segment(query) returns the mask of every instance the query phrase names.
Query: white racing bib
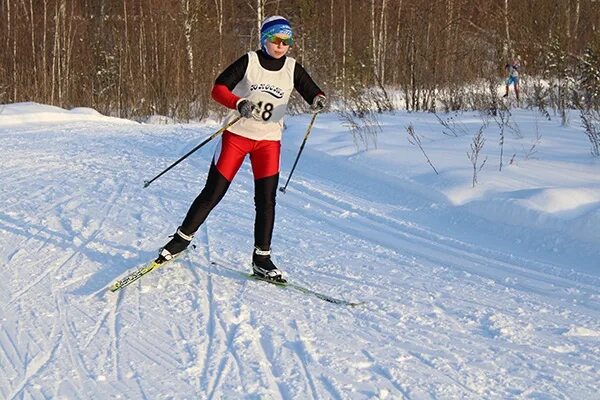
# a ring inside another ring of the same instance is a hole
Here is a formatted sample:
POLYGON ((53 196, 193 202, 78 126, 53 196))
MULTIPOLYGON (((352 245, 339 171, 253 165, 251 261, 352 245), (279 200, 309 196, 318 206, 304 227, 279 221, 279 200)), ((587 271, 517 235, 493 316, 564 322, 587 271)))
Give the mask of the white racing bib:
MULTIPOLYGON (((286 56, 285 65, 278 71, 269 71, 261 66, 255 51, 248 53, 249 59, 247 69, 243 79, 239 82, 233 90, 234 94, 240 97, 249 99, 259 107, 254 112, 256 118, 243 118, 228 129, 232 133, 255 140, 281 140, 282 134, 283 122, 290 96, 294 88, 294 77, 295 59, 286 56)), ((236 110, 228 118, 226 123, 239 115, 236 110)))

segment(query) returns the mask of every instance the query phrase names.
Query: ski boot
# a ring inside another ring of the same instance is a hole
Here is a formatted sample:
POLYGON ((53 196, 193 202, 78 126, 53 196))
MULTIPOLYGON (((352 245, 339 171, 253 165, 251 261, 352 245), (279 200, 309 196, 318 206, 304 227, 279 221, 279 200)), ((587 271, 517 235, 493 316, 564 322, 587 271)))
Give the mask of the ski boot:
POLYGON ((253 273, 257 276, 264 279, 269 280, 276 282, 285 283, 287 282, 283 277, 282 273, 273 263, 270 256, 271 252, 270 250, 262 250, 255 246, 252 259, 252 263, 253 273))
POLYGON ((156 263, 160 264, 166 261, 168 261, 176 257, 182 253, 188 246, 193 239, 193 235, 186 235, 178 228, 176 232, 171 239, 164 247, 160 249, 159 254, 155 261, 156 263))

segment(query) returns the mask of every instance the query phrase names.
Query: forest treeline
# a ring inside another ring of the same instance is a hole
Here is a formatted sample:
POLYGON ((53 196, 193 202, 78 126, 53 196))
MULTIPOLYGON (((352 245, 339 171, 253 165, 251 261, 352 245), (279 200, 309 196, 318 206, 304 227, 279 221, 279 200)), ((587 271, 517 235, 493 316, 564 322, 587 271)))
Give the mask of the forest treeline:
POLYGON ((379 93, 385 99, 387 91, 402 92, 403 106, 411 110, 456 109, 474 107, 475 88, 489 87, 490 92, 501 83, 505 64, 514 57, 520 57, 524 76, 553 82, 563 93, 565 103, 582 99, 589 105, 598 106, 600 47, 600 0, 194 0, 0 0, 0 103, 32 101, 68 108, 76 106, 92 107, 106 114, 130 118, 158 114, 182 118, 201 118, 219 109, 209 96, 213 81, 220 71, 244 53, 257 48, 260 22, 267 15, 285 15, 293 25, 296 41, 289 54, 298 59, 331 97, 342 100, 379 93))

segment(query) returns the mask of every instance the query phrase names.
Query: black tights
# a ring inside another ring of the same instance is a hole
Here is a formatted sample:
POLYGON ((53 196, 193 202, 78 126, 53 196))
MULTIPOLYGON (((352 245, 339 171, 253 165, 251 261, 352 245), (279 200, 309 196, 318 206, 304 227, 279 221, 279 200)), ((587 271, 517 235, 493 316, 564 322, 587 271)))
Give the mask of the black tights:
MULTIPOLYGON (((255 208, 256 212, 254 228, 254 242, 256 246, 264 250, 270 249, 275 217, 276 196, 279 174, 255 180, 255 208)), ((205 186, 201 192, 192 204, 180 228, 182 232, 188 235, 193 235, 208 216, 211 211, 220 201, 228 190, 230 183, 219 171, 213 162, 211 165, 205 186)))

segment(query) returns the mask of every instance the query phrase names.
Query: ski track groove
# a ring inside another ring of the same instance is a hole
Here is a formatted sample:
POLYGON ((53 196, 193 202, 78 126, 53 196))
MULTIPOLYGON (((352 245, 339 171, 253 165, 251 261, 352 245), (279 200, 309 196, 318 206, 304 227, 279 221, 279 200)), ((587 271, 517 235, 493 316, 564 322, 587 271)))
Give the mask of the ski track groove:
MULTIPOLYGON (((427 367, 432 370, 435 375, 443 378, 448 381, 452 384, 461 388, 472 395, 481 396, 481 394, 467 386, 461 382, 456 378, 452 376, 438 367, 432 362, 428 360, 419 352, 412 351, 408 353, 419 361, 423 365, 427 367)), ((388 371, 384 370, 383 367, 379 366, 376 372, 390 381, 395 387, 397 384, 390 375, 388 371)))
MULTIPOLYGON (((29 203, 38 198, 47 196, 51 191, 56 189, 56 187, 70 187, 66 184, 73 177, 66 178, 52 185, 46 186, 34 193, 29 193, 25 196, 29 203)), ((58 200, 36 212, 39 215, 47 215, 50 211, 60 209, 61 207, 74 200, 79 200, 79 196, 68 195, 64 195, 58 200)), ((108 209, 103 214, 105 216, 96 232, 97 233, 101 232, 103 225, 113 208, 115 200, 121 196, 125 185, 122 183, 116 191, 110 190, 111 196, 108 202, 108 209)), ((17 251, 32 240, 41 232, 48 229, 41 227, 32 235, 25 234, 26 238, 16 245, 17 251)), ((78 247, 83 248, 93 240, 93 238, 89 238, 84 245, 78 247)), ((70 231, 74 234, 72 230, 65 227, 65 231, 70 231)), ((61 219, 61 224, 67 220, 61 219)), ((95 188, 98 188, 100 184, 98 183, 95 188)), ((46 241, 50 239, 47 237, 46 241)))
POLYGON ((112 211, 116 206, 115 201, 122 194, 125 184, 121 184, 118 190, 112 196, 108 202, 102 215, 104 215, 94 232, 79 246, 62 262, 55 267, 44 269, 43 273, 24 288, 16 293, 6 305, 10 305, 15 302, 45 279, 49 275, 55 275, 63 267, 77 255, 81 254, 82 249, 85 249, 88 245, 94 241, 97 236, 101 234, 105 223, 109 217, 112 211))
POLYGON ((180 356, 178 361, 180 365, 184 366, 188 365, 192 361, 190 357, 191 351, 189 344, 185 343, 187 341, 179 325, 175 325, 171 322, 169 322, 168 328, 174 344, 176 348, 177 352, 180 356))
POLYGON ((402 388, 401 384, 394 379, 389 372, 385 370, 385 367, 381 366, 376 362, 376 358, 367 350, 363 348, 362 352, 366 357, 373 365, 370 370, 383 378, 387 381, 402 395, 404 399, 410 400, 412 398, 407 391, 402 388))
POLYGON ((136 372, 133 377, 134 377, 134 380, 138 388, 141 395, 141 399, 146 400, 146 399, 150 399, 146 393, 145 392, 143 388, 141 380, 138 374, 136 372))
POLYGON ((327 392, 329 395, 328 399, 329 398, 336 400, 342 400, 343 398, 336 386, 335 386, 331 380, 322 374, 319 378, 323 387, 327 392))
MULTIPOLYGON (((191 308, 194 315, 191 319, 191 329, 192 335, 191 339, 187 337, 180 325, 169 324, 169 328, 178 352, 181 355, 180 360, 180 364, 185 367, 186 371, 191 368, 197 369, 196 362, 201 359, 201 350, 194 351, 194 344, 199 347, 201 343, 200 335, 201 327, 198 319, 201 319, 203 307, 196 294, 202 292, 202 281, 199 275, 195 269, 190 258, 191 254, 188 253, 180 262, 188 267, 184 270, 192 277, 192 284, 189 289, 192 293, 192 304, 191 308)), ((193 382, 188 382, 193 386, 195 386, 193 382)), ((194 380, 193 376, 191 379, 194 380)))
POLYGON ((266 366, 261 368, 263 372, 262 376, 265 378, 269 386, 270 391, 278 394, 280 399, 285 399, 291 397, 286 394, 290 390, 287 386, 288 382, 283 382, 276 377, 275 368, 282 368, 282 366, 277 364, 277 359, 275 355, 269 356, 269 353, 274 351, 273 343, 269 342, 268 345, 271 346, 267 349, 265 342, 267 339, 261 336, 258 340, 259 344, 254 344, 258 349, 256 354, 260 354, 266 366))
POLYGON ((141 322, 143 319, 141 308, 141 304, 142 300, 141 298, 142 294, 140 290, 136 290, 138 291, 135 291, 135 301, 134 299, 135 307, 135 315, 138 322, 141 322))
MULTIPOLYGON (((472 245, 419 228, 410 227, 394 218, 380 215, 364 207, 359 206, 325 191, 313 188, 311 184, 301 183, 306 190, 301 193, 315 201, 320 200, 323 207, 339 213, 350 210, 360 216, 360 220, 354 224, 362 228, 351 227, 346 218, 341 226, 338 221, 328 216, 328 220, 342 231, 353 236, 368 240, 369 236, 363 232, 365 226, 369 226, 373 231, 390 233, 389 237, 402 237, 414 247, 414 243, 419 243, 422 247, 416 255, 432 252, 427 249, 453 255, 456 260, 461 260, 454 263, 444 262, 452 268, 466 270, 470 273, 495 280, 496 276, 492 273, 485 273, 486 269, 478 268, 484 264, 487 268, 492 264, 494 271, 512 272, 520 276, 537 282, 554 283, 560 282, 567 287, 575 285, 597 294, 600 292, 593 286, 549 273, 553 267, 528 260, 512 259, 508 262, 497 260, 506 256, 502 253, 488 249, 479 249, 479 253, 485 251, 485 255, 477 253, 472 245), (516 263, 525 263, 533 268, 533 270, 517 266, 516 263), (534 269, 532 264, 537 265, 534 269), (468 267, 466 261, 470 263, 468 267)), ((405 252, 401 245, 390 246, 384 242, 379 244, 401 254, 405 252)), ((300 213, 306 214, 307 211, 300 207, 292 206, 300 213)), ((514 289, 522 291, 523 287, 513 287, 514 289)), ((432 258, 431 261, 439 263, 443 262, 432 258)), ((528 287, 531 291, 536 291, 536 287, 528 287)), ((509 286, 504 282, 497 282, 504 285, 509 286)))
MULTIPOLYGON (((29 357, 28 351, 22 357, 15 343, 13 338, 2 324, 0 324, 0 332, 4 333, 6 340, 1 340, 2 346, 0 346, 0 361, 2 361, 2 354, 7 361, 7 364, 1 363, 4 374, 4 378, 0 378, 0 383, 5 380, 6 387, 0 385, 0 395, 2 395, 5 388, 10 388, 10 382, 8 378, 8 371, 6 366, 10 366, 16 376, 25 371, 29 361, 28 357, 29 357), (13 356, 9 355, 8 350, 4 344, 8 342, 12 348, 13 356)), ((8 396, 4 398, 8 398, 8 396)))
MULTIPOLYGON (((7 265, 11 263, 15 256, 20 253, 23 249, 27 247, 26 244, 32 242, 37 239, 37 237, 40 233, 44 231, 44 228, 38 228, 34 233, 30 235, 26 235, 24 231, 22 234, 26 237, 20 242, 15 245, 14 250, 11 254, 7 256, 7 265)), ((15 226, 10 226, 14 230, 18 230, 23 228, 15 226)), ((4 215, 0 223, 7 224, 4 215)))
MULTIPOLYGON (((208 369, 210 366, 211 354, 214 349, 214 338, 207 332, 215 332, 215 311, 213 307, 217 307, 212 302, 212 295, 213 291, 212 282, 212 277, 209 275, 202 279, 195 264, 202 263, 202 261, 187 259, 188 270, 194 279, 195 284, 193 287, 194 293, 206 293, 205 301, 201 301, 199 297, 194 295, 192 309, 196 311, 192 322, 192 329, 197 345, 196 353, 186 363, 200 373, 192 378, 194 381, 198 380, 197 384, 192 383, 192 386, 197 387, 198 393, 206 393, 206 387, 202 388, 202 382, 207 382, 208 376, 208 369), (201 340, 202 324, 202 316, 206 316, 205 340, 201 340)), ((192 354, 192 349, 187 345, 187 350, 188 354, 192 354)), ((181 333, 182 338, 184 333, 181 333)))
MULTIPOLYGON (((227 338, 227 345, 228 351, 233 357, 236 363, 237 368, 241 384, 245 387, 247 386, 244 382, 244 378, 241 373, 244 369, 243 364, 234 345, 235 337, 242 326, 248 328, 254 332, 254 338, 259 336, 257 329, 251 322, 243 323, 242 314, 242 309, 244 305, 242 301, 244 294, 250 286, 248 281, 243 280, 237 295, 231 297, 239 300, 231 307, 238 307, 238 314, 233 317, 233 319, 241 322, 229 326, 221 320, 219 322, 221 325, 223 332, 229 331, 227 338)), ((250 344, 253 348, 253 360, 257 362, 262 373, 259 376, 267 381, 267 389, 279 393, 279 398, 286 398, 276 381, 275 377, 272 370, 263 368, 261 361, 264 361, 264 365, 274 365, 273 360, 268 357, 262 344, 256 344, 256 340, 252 340, 250 344), (262 358, 257 361, 256 358, 262 358)), ((211 261, 214 258, 208 255, 211 253, 207 249, 205 257, 208 270, 213 267, 211 261)), ((222 358, 221 365, 226 365, 222 358)), ((227 356, 227 352, 224 357, 227 356)))
MULTIPOLYGON (((72 366, 76 368, 77 377, 79 382, 86 382, 82 378, 86 376, 91 376, 90 372, 82 358, 81 352, 73 348, 77 342, 77 336, 74 332, 69 321, 67 308, 64 303, 64 299, 59 297, 58 293, 55 292, 54 297, 56 308, 58 312, 58 318, 61 324, 61 338, 66 338, 65 345, 72 366)), ((82 388, 78 388, 80 392, 82 388)))
POLYGON ((25 367, 25 371, 24 376, 20 383, 16 385, 16 387, 12 389, 11 393, 7 398, 8 400, 12 400, 16 399, 18 395, 22 393, 31 380, 53 359, 55 354, 62 344, 62 333, 58 333, 59 329, 58 327, 59 323, 58 319, 55 319, 50 337, 54 339, 50 349, 40 351, 25 367))
MULTIPOLYGON (((46 196, 53 190, 57 187, 57 185, 54 184, 50 186, 45 186, 35 192, 31 193, 24 193, 27 195, 20 197, 27 199, 28 203, 31 202, 37 205, 35 201, 42 197, 46 196)), ((53 203, 53 205, 45 207, 38 209, 39 215, 46 215, 49 211, 53 210, 55 205, 59 205, 65 203, 73 198, 72 196, 66 197, 65 195, 66 200, 63 202, 53 203)), ((18 188, 23 179, 19 176, 16 180, 16 185, 7 184, 6 187, 18 188)), ((58 182, 58 188, 59 187, 69 187, 66 184, 70 178, 66 178, 58 182)), ((14 204, 2 208, 2 212, 6 212, 6 211, 15 206, 14 204)), ((33 180, 36 178, 31 171, 28 171, 29 175, 29 179, 33 180)), ((16 196, 14 192, 9 192, 12 196, 16 196)), ((5 205, 6 199, 2 199, 2 203, 5 205)), ((5 177, 2 177, 3 182, 4 181, 5 177)), ((28 160, 25 164, 29 164, 28 160)))
POLYGON ((48 276, 53 275, 71 260, 76 255, 80 252, 72 252, 64 261, 60 262, 53 267, 45 269, 43 273, 41 274, 22 289, 15 293, 7 305, 11 305, 22 298, 23 294, 24 295, 36 286, 48 276))
POLYGON ((304 372, 304 377, 306 384, 310 389, 313 399, 320 399, 319 392, 316 385, 315 380, 310 371, 309 364, 310 355, 307 349, 307 347, 302 338, 303 334, 302 333, 303 331, 300 327, 296 318, 291 321, 291 326, 295 329, 296 335, 296 341, 290 345, 304 372))
MULTIPOLYGON (((121 380, 119 365, 119 307, 122 301, 123 295, 123 291, 119 290, 116 297, 113 301, 114 303, 111 308, 108 316, 110 341, 110 348, 106 348, 112 357, 112 363, 111 370, 113 375, 113 379, 117 381, 121 380)), ((106 358, 110 358, 108 352, 106 358)))
POLYGON ((211 366, 211 360, 214 355, 216 346, 215 341, 215 329, 216 325, 215 316, 216 312, 215 309, 213 289, 212 276, 208 275, 206 279, 206 302, 208 310, 208 314, 206 330, 207 342, 205 350, 205 354, 200 382, 200 392, 206 393, 208 392, 209 378, 209 370, 211 366))
MULTIPOLYGON (((211 376, 212 388, 208 397, 209 399, 213 398, 223 377, 227 375, 232 366, 231 358, 232 359, 237 371, 240 382, 246 393, 247 382, 245 382, 243 371, 245 370, 244 364, 238 353, 235 340, 242 326, 247 327, 256 333, 256 329, 246 321, 243 299, 244 295, 248 288, 248 281, 243 281, 234 295, 229 297, 228 304, 237 311, 232 317, 235 322, 231 324, 227 323, 225 316, 218 311, 218 307, 214 304, 210 306, 214 324, 219 324, 225 338, 225 351, 221 351, 220 361, 213 362, 219 365, 215 375, 211 376), (236 299, 236 303, 230 304, 232 299, 236 299)), ((206 221, 203 225, 205 252, 205 257, 208 265, 207 269, 214 268, 210 262, 214 259, 211 249, 209 235, 209 228, 206 221)), ((268 390, 276 393, 280 393, 280 389, 274 382, 272 371, 269 371, 268 375, 271 379, 267 378, 268 390)), ((212 274, 208 273, 210 280, 210 292, 209 301, 214 303, 214 291, 212 274)), ((204 367, 208 367, 211 363, 208 355, 212 352, 214 356, 214 351, 208 351, 204 367)), ((214 336, 214 326, 212 335, 208 330, 210 343, 209 348, 213 347, 212 337, 214 336)), ((208 382, 207 375, 208 368, 204 370, 202 382, 208 382)), ((254 349, 257 349, 256 344, 254 344, 254 349)), ((273 365, 269 360, 268 365, 273 365)), ((257 355, 256 350, 253 354, 257 355)))
MULTIPOLYGON (((219 389, 219 384, 224 376, 226 376, 233 363, 237 372, 240 383, 245 390, 246 384, 242 372, 244 370, 243 363, 241 362, 236 350, 235 341, 236 338, 240 329, 241 323, 228 323, 220 312, 221 316, 218 321, 225 339, 224 350, 221 355, 221 360, 215 376, 213 379, 214 382, 213 389, 209 398, 213 398, 215 391, 219 389)), ((236 295, 231 298, 242 299, 247 286, 243 285, 236 295)), ((233 316, 235 320, 239 320, 240 316, 241 310, 238 310, 238 315, 233 316)), ((240 306, 239 302, 235 305, 240 306)))
MULTIPOLYGON (((245 321, 246 317, 245 315, 244 304, 242 300, 248 287, 244 282, 237 294, 233 298, 238 299, 235 305, 236 311, 233 317, 234 321, 239 321, 232 324, 228 324, 225 328, 229 331, 227 343, 228 354, 230 354, 235 362, 236 368, 240 382, 245 392, 247 392, 247 383, 244 378, 245 374, 244 373, 245 369, 244 364, 241 360, 237 350, 237 348, 235 340, 242 326, 246 325, 245 321)), ((251 326, 250 329, 255 330, 251 326)))
MULTIPOLYGON (((211 362, 217 350, 216 349, 215 338, 217 322, 217 312, 214 297, 213 278, 210 270, 207 271, 206 286, 206 302, 208 310, 208 316, 207 320, 206 333, 208 340, 206 347, 205 356, 200 383, 200 393, 208 393, 210 384, 209 380, 213 382, 213 377, 208 375, 210 374, 211 362)), ((212 253, 210 245, 208 226, 207 220, 202 226, 202 230, 205 235, 204 239, 206 259, 210 262, 212 259, 212 253)), ((213 384, 213 388, 208 398, 210 399, 213 393, 215 387, 213 384)), ((207 269, 211 268, 210 263, 207 269)))
POLYGON ((87 339, 86 339, 82 348, 86 350, 93 340, 97 337, 99 332, 102 327, 106 322, 108 318, 111 313, 110 305, 110 301, 108 301, 104 311, 102 317, 98 319, 91 333, 89 334, 87 339))
MULTIPOLYGON (((216 374, 213 378, 213 384, 208 399, 213 399, 217 390, 219 389, 219 384, 224 375, 225 377, 229 371, 232 357, 237 364, 239 372, 239 362, 235 353, 233 342, 239 329, 239 324, 233 324, 228 326, 222 319, 220 322, 222 331, 226 336, 226 340, 225 349, 222 353, 218 368, 216 374)), ((241 379, 241 374, 239 376, 241 379)))
MULTIPOLYGON (((286 397, 282 390, 281 386, 277 382, 273 369, 275 366, 275 359, 269 356, 268 352, 259 334, 258 333, 252 342, 254 349, 253 354, 261 358, 263 362, 260 360, 258 360, 258 364, 261 368, 262 373, 261 376, 267 381, 268 387, 271 391, 279 394, 279 398, 284 399, 286 397), (263 368, 262 364, 266 365, 263 368)), ((253 330, 256 332, 256 329, 253 330)))
POLYGON ((73 285, 82 281, 86 281, 94 275, 94 273, 85 273, 62 281, 57 288, 66 291, 65 289, 66 289, 73 285))

